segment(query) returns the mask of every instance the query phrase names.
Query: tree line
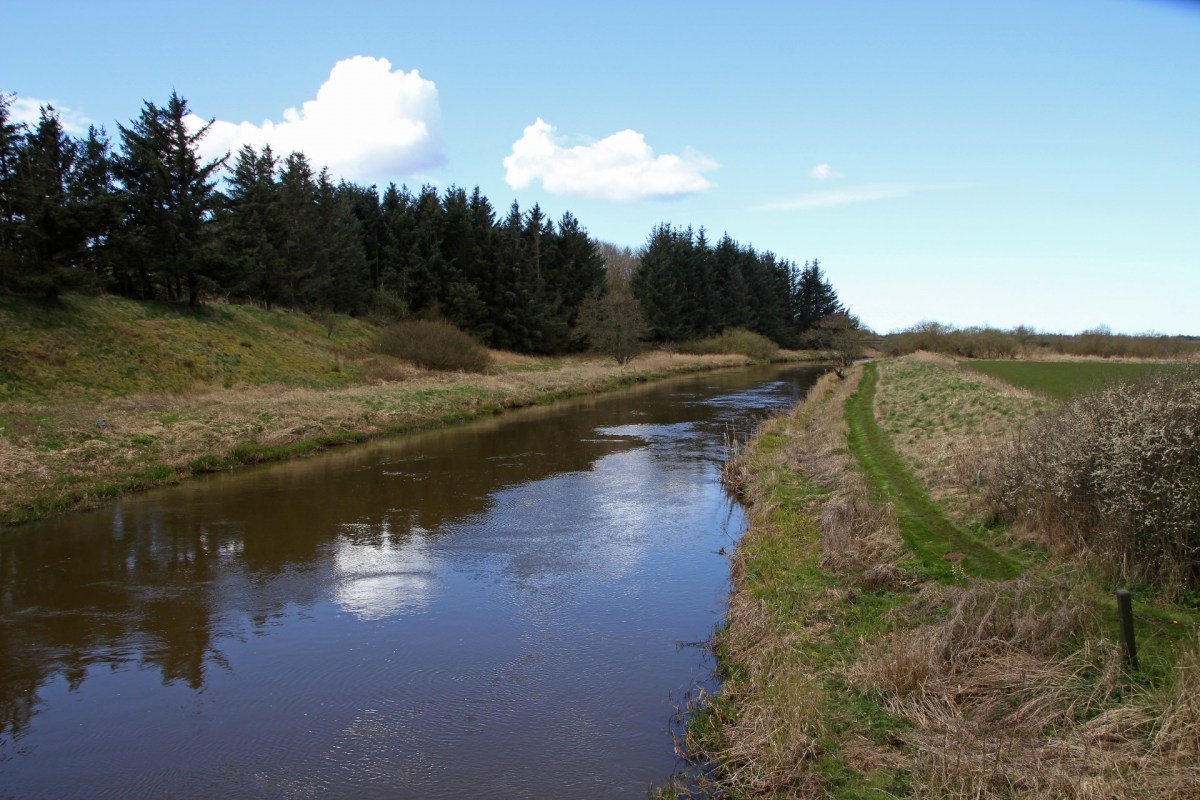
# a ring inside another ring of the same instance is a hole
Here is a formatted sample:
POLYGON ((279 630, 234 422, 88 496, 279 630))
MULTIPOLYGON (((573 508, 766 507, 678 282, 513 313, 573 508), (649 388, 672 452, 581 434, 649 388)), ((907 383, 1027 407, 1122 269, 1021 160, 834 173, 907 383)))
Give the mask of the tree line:
POLYGON ((845 310, 816 259, 801 266, 770 252, 760 253, 751 247, 741 245, 725 234, 714 246, 709 242, 705 230, 682 229, 663 224, 653 230, 632 280, 632 289, 645 312, 656 341, 685 341, 710 337, 730 328, 742 328, 764 336, 784 347, 800 347, 822 319, 845 310))
POLYGON ((0 290, 55 299, 66 291, 96 291, 197 305, 206 297, 312 311, 446 319, 491 347, 533 353, 563 353, 586 346, 578 326, 585 303, 612 292, 631 291, 655 341, 686 341, 740 326, 792 347, 824 316, 842 309, 817 261, 803 266, 737 244, 726 235, 714 247, 701 232, 658 226, 641 252, 616 264, 605 257, 620 251, 593 240, 571 212, 552 222, 537 205, 524 211, 515 202, 500 214, 478 189, 390 186, 383 190, 332 179, 298 151, 282 156, 247 146, 224 158, 206 162, 198 151, 209 126, 188 130, 188 103, 175 92, 162 106, 146 101, 138 117, 119 127, 115 142, 94 125, 82 138, 68 136, 54 108, 45 105, 35 126, 12 121, 12 96, 0 93, 0 290))

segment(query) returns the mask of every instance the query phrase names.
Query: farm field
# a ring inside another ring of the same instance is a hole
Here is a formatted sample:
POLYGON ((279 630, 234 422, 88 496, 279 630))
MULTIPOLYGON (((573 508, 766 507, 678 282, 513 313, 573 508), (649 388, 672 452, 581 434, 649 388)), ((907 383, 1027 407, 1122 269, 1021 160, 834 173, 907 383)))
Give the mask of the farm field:
POLYGON ((1137 381, 1163 368, 1165 364, 1157 362, 1071 361, 962 360, 960 365, 985 375, 1000 379, 1018 387, 1049 396, 1057 400, 1064 400, 1112 381, 1137 381))

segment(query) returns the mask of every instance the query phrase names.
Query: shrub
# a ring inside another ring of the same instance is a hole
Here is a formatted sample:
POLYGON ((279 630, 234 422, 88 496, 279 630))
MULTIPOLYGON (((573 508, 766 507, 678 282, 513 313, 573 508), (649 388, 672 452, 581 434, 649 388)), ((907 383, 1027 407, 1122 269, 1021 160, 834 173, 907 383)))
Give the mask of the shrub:
POLYGON ((1149 581, 1173 597, 1200 587, 1200 370, 1180 368, 1160 370, 1138 384, 1117 383, 1082 396, 1037 422, 998 459, 989 493, 993 511, 999 518, 1032 524, 1078 548, 1098 554, 1106 572, 1118 578, 1149 581))
POLYGON ((627 290, 616 288, 603 293, 594 293, 585 300, 580 309, 577 330, 587 341, 590 349, 611 356, 622 368, 645 349, 645 338, 651 333, 639 301, 627 290))
POLYGON ((383 329, 376 340, 376 350, 384 354, 407 360, 427 369, 446 371, 485 372, 491 364, 491 356, 485 348, 468 335, 449 323, 442 321, 413 320, 396 323, 383 329))
POLYGON ((1021 326, 1007 331, 989 327, 958 328, 926 321, 905 330, 889 334, 886 340, 886 350, 891 355, 901 355, 921 350, 966 358, 1011 358, 1043 352, 1057 353, 1061 355, 1163 359, 1176 359, 1197 352, 1196 340, 1181 336, 1169 336, 1151 333, 1131 335, 1113 333, 1104 328, 1088 330, 1074 335, 1043 333, 1021 326))
POLYGON ((760 362, 770 361, 778 356, 778 346, 765 336, 740 328, 725 329, 719 336, 685 343, 680 346, 680 352, 695 354, 742 354, 760 362))

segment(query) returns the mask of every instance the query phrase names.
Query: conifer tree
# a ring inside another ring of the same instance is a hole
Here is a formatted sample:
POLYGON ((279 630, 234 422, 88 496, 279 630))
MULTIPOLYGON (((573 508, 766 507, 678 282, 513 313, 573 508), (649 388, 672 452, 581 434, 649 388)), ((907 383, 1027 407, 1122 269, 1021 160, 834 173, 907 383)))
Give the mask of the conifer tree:
POLYGON ((143 294, 153 296, 159 288, 172 300, 186 299, 190 306, 198 304, 201 292, 216 286, 212 274, 219 263, 206 226, 220 205, 221 197, 216 190, 215 174, 226 159, 203 163, 197 147, 212 125, 212 120, 194 132, 188 131, 189 112, 186 101, 173 91, 165 108, 146 100, 141 115, 127 127, 119 126, 123 150, 114 163, 125 201, 126 222, 122 233, 122 254, 138 264, 143 294))
POLYGON ((346 189, 347 185, 334 186, 327 169, 322 169, 317 178, 317 215, 318 233, 316 305, 337 312, 357 315, 365 312, 369 304, 370 290, 370 271, 362 239, 361 227, 354 211, 355 191, 346 189))
POLYGON ((245 297, 269 309, 283 300, 287 292, 286 269, 283 247, 286 237, 280 188, 276 178, 278 161, 268 144, 258 153, 248 144, 237 152, 227 188, 228 203, 226 212, 221 219, 221 231, 229 272, 228 289, 238 296, 245 297))
POLYGON ((14 185, 14 205, 21 223, 16 232, 17 284, 19 289, 39 293, 49 300, 57 299, 63 289, 81 286, 88 276, 80 271, 79 264, 85 239, 71 203, 71 185, 77 157, 77 144, 65 134, 56 111, 50 106, 43 106, 37 127, 26 133, 19 154, 14 185))
POLYGON ((823 273, 818 260, 814 259, 811 263, 807 261, 797 277, 794 293, 794 305, 793 316, 798 333, 802 334, 813 328, 824 317, 844 310, 832 286, 823 273))
POLYGON ((389 185, 381 199, 381 206, 383 229, 383 240, 381 250, 380 283, 381 301, 385 297, 393 299, 394 311, 403 316, 411 310, 411 272, 408 266, 408 261, 414 225, 410 211, 414 199, 406 186, 399 190, 394 183, 389 185))
POLYGON ((551 255, 551 269, 546 277, 545 292, 554 323, 553 332, 555 337, 549 345, 552 352, 561 352, 583 343, 572 340, 572 331, 577 327, 581 307, 587 298, 604 287, 606 276, 605 263, 596 242, 591 239, 577 218, 569 212, 565 212, 558 222, 551 255))
POLYGON ((76 164, 70 184, 70 201, 74 207, 76 223, 80 229, 83 250, 79 268, 88 272, 103 285, 113 285, 114 265, 110 243, 121 220, 120 200, 114 182, 110 144, 103 128, 90 126, 86 137, 78 143, 76 164))
POLYGON ((655 340, 667 342, 680 342, 692 338, 693 327, 687 317, 687 305, 682 300, 687 293, 685 264, 691 248, 691 233, 684 234, 664 224, 655 228, 641 257, 641 265, 633 279, 632 288, 643 309, 655 340))
POLYGON ((11 121, 11 106, 14 97, 0 92, 0 288, 9 285, 14 281, 17 264, 16 245, 18 222, 16 203, 16 172, 24 126, 11 121))
POLYGON ((316 177, 305 155, 294 151, 286 157, 279 174, 279 196, 282 228, 283 302, 293 308, 312 308, 318 299, 315 288, 318 277, 318 251, 320 243, 318 230, 316 177))
POLYGON ((486 342, 491 328, 481 288, 481 264, 483 259, 482 234, 476 227, 471 207, 471 200, 461 187, 450 186, 442 196, 443 219, 442 252, 446 275, 440 300, 441 309, 445 316, 461 329, 486 342))

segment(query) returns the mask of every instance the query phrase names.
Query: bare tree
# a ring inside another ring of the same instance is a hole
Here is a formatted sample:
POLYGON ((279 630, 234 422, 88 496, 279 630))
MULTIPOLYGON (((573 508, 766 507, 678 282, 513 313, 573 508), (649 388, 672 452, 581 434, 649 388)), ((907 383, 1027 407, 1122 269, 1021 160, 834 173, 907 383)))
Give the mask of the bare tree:
POLYGON ((640 255, 627 246, 623 247, 609 242, 599 242, 598 247, 606 267, 608 283, 610 287, 629 288, 632 278, 640 265, 640 255))
POLYGON ((619 365, 624 366, 645 349, 645 340, 651 331, 639 302, 627 287, 611 286, 607 291, 593 293, 581 306, 577 331, 585 337, 591 350, 611 356, 619 365))
POLYGON ((859 319, 845 310, 825 315, 806 335, 808 346, 827 351, 834 364, 834 369, 839 378, 844 378, 849 367, 863 355, 865 334, 859 319))

